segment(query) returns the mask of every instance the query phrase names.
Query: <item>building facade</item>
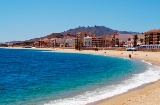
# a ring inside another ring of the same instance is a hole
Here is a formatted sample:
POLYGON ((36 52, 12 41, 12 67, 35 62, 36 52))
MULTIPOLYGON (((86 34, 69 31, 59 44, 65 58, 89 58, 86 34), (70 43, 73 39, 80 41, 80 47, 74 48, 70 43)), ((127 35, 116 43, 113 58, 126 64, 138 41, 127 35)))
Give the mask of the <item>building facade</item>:
POLYGON ((92 47, 92 37, 86 36, 88 37, 84 37, 84 41, 83 46, 86 47, 92 47))
POLYGON ((150 30, 152 31, 145 32, 145 45, 159 45, 160 43, 160 30, 150 30))
POLYGON ((92 37, 92 47, 102 47, 102 38, 100 37, 92 37))

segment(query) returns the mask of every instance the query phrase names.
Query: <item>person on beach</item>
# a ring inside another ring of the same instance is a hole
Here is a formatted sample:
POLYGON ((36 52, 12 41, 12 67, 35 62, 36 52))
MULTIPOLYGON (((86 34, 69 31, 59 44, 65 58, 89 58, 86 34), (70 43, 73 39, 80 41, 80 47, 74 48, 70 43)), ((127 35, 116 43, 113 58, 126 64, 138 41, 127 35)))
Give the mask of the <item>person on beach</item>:
POLYGON ((131 54, 129 54, 129 58, 131 58, 131 54))

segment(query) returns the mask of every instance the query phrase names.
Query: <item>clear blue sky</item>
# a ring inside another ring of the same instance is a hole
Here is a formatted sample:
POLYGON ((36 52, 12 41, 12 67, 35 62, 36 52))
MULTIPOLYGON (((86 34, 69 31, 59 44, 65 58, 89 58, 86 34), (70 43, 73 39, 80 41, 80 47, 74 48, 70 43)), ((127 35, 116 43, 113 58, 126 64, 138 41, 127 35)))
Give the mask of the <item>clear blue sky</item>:
POLYGON ((128 31, 145 32, 149 30, 156 29, 160 29, 160 0, 0 0, 0 42, 19 40, 21 41, 37 37, 45 36, 55 32, 62 32, 72 28, 75 28, 79 26, 92 26, 96 25, 105 26, 114 29, 124 31, 128 31))

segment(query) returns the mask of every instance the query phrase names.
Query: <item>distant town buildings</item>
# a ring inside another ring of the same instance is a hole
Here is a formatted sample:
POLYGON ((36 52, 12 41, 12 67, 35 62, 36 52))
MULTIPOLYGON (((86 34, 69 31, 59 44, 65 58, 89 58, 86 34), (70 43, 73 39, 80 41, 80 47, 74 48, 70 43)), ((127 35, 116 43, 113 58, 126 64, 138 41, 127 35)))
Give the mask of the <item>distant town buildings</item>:
POLYGON ((84 47, 92 47, 92 37, 88 36, 86 37, 84 37, 84 47))
POLYGON ((45 48, 66 47, 74 48, 78 50, 80 50, 86 48, 101 48, 120 47, 136 47, 140 50, 149 49, 160 49, 160 30, 153 30, 143 33, 134 35, 130 34, 121 34, 117 32, 111 35, 97 36, 96 35, 91 33, 92 32, 86 33, 88 32, 79 32, 74 35, 72 34, 66 34, 62 36, 65 36, 60 38, 56 37, 55 38, 51 37, 47 38, 47 37, 38 39, 33 41, 15 42, 11 42, 0 44, 0 46, 14 46, 12 47, 19 46, 30 46, 40 48, 45 48))
POLYGON ((145 32, 145 45, 159 45, 160 43, 160 30, 150 30, 152 31, 145 32))
POLYGON ((143 42, 146 44, 140 46, 139 49, 141 50, 145 50, 143 49, 147 50, 145 49, 150 50, 156 50, 154 49, 159 50, 160 50, 160 30, 151 30, 149 31, 144 33, 145 35, 144 34, 145 37, 143 42))

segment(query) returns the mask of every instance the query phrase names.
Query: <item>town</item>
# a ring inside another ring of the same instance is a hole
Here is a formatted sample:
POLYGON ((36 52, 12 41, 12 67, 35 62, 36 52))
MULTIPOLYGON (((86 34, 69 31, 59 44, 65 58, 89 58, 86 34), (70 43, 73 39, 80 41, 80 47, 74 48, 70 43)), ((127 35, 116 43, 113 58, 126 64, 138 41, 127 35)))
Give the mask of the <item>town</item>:
POLYGON ((57 48, 55 47, 62 48, 68 48, 80 50, 96 50, 109 49, 126 50, 128 48, 127 50, 131 50, 130 48, 136 48, 134 50, 159 50, 160 48, 160 30, 151 30, 144 33, 138 34, 132 35, 134 34, 121 34, 118 32, 113 33, 115 34, 110 35, 96 36, 95 34, 84 32, 79 32, 75 34, 66 34, 62 36, 64 37, 58 38, 50 38, 44 37, 46 38, 40 38, 36 40, 32 41, 13 42, 9 42, 3 43, 0 44, 1 47, 19 47, 30 48, 34 47, 39 48, 57 48))

